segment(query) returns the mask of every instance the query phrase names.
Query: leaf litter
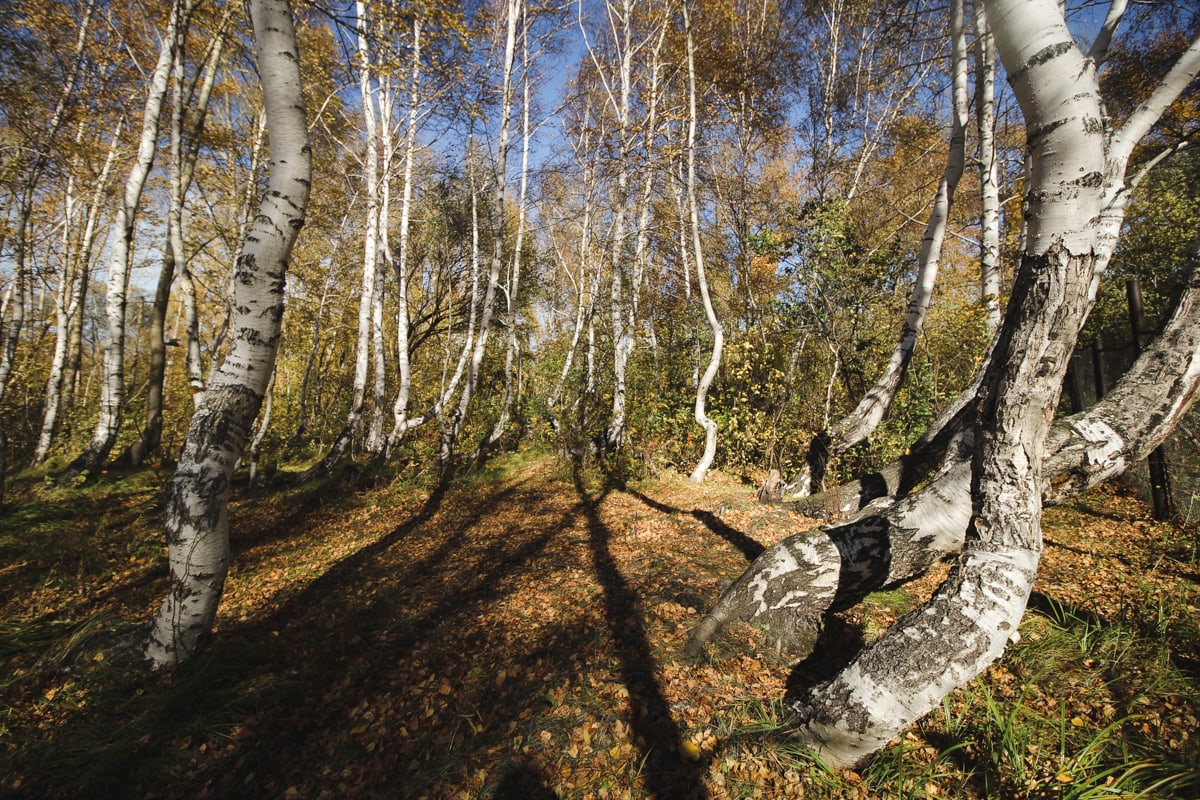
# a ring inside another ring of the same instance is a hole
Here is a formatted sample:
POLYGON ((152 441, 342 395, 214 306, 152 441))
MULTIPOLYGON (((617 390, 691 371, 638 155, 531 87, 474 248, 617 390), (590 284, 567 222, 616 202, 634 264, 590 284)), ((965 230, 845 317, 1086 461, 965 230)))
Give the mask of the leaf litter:
MULTIPOLYGON (((358 489, 334 499, 247 497, 234 509, 234 560, 213 645, 194 665, 173 676, 133 676, 111 662, 112 639, 85 639, 50 670, 44 641, 4 651, 1 668, 37 678, 6 683, 7 710, 0 722, 0 794, 81 795, 89 791, 132 797, 224 796, 478 798, 872 797, 876 790, 858 772, 824 773, 790 752, 776 720, 792 672, 742 628, 698 664, 680 657, 688 632, 755 550, 817 523, 753 501, 754 488, 720 475, 700 487, 675 478, 643 481, 621 491, 569 473, 553 458, 523 455, 503 473, 430 494, 410 487, 358 489)), ((1166 558, 1164 543, 1179 532, 1148 520, 1144 505, 1106 488, 1070 508, 1046 511, 1044 556, 1023 643, 975 684, 948 697, 946 714, 982 705, 980 686, 1025 713, 1063 718, 1067 729, 1093 730, 1137 710, 1135 723, 1170 742, 1182 757, 1196 752, 1196 684, 1148 692, 1132 675, 1119 680, 1103 672, 1104 652, 1079 652, 1078 663, 1093 659, 1092 684, 1056 683, 1044 663, 1068 657, 1036 649, 1055 627, 1073 620, 1134 620, 1164 630, 1192 625, 1199 598, 1186 564, 1166 558)), ((99 616, 99 628, 150 617, 163 586, 162 568, 142 551, 112 573, 100 598, 81 580, 37 573, 38 591, 4 599, 4 618, 25 621, 51 616, 67 625, 99 616)), ((903 602, 866 602, 844 614, 844 624, 868 640, 932 590, 945 572, 938 570, 906 587, 903 602)), ((946 720, 922 723, 895 745, 934 765, 946 720)), ((927 779, 917 796, 984 796, 977 779, 927 779)), ((1047 776, 1061 786, 1077 775, 1064 767, 1047 776)))

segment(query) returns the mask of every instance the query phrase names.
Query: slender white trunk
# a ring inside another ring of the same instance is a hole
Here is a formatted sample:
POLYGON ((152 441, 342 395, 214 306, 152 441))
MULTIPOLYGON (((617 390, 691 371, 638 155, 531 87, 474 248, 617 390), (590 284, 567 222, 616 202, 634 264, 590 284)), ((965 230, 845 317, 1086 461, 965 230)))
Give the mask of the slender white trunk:
MULTIPOLYGON (((53 143, 66 120, 65 112, 74 94, 84 66, 84 50, 95 4, 93 0, 87 6, 76 37, 70 75, 63 85, 55 107, 46 125, 44 137, 39 145, 29 149, 35 155, 15 194, 16 216, 13 235, 12 279, 0 305, 0 404, 4 399, 15 362, 17 345, 23 328, 28 288, 28 277, 26 273, 27 249, 29 245, 29 224, 34 210, 34 199, 50 161, 53 143)), ((7 433, 0 418, 0 503, 2 503, 7 473, 7 433)))
MULTIPOLYGON (((458 402, 448 426, 443 432, 438 462, 444 467, 448 465, 454 453, 470 403, 478 386, 479 377, 489 335, 502 263, 505 225, 504 195, 507 185, 507 156, 512 106, 512 83, 517 33, 517 25, 523 6, 522 0, 507 0, 506 34, 502 65, 501 105, 492 203, 494 226, 487 286, 485 290, 480 312, 478 333, 458 402)), ((478 236, 476 216, 473 211, 473 237, 478 236)), ((472 194, 474 204, 475 191, 473 187, 472 194)))
POLYGON ((610 316, 613 344, 613 395, 609 423, 604 436, 606 448, 617 450, 625 442, 627 405, 627 364, 633 348, 633 332, 627 322, 629 315, 624 284, 626 220, 626 206, 628 201, 632 151, 631 114, 633 45, 632 38, 632 0, 622 0, 620 12, 616 11, 612 3, 607 4, 610 25, 618 32, 620 58, 617 96, 609 96, 617 121, 617 137, 618 143, 616 184, 612 199, 613 209, 610 249, 610 316))
POLYGON ((119 121, 113 133, 104 163, 94 185, 84 220, 83 229, 76 242, 71 244, 67 256, 67 266, 62 277, 56 311, 56 338, 46 390, 46 402, 41 429, 31 464, 36 465, 45 462, 59 427, 59 418, 63 405, 66 370, 72 334, 80 321, 88 283, 92 273, 92 260, 101 216, 113 166, 120 148, 123 121, 119 121))
POLYGON ((981 231, 980 254, 981 296, 986 315, 988 333, 991 337, 1000 328, 1001 316, 1000 214, 998 165, 995 141, 995 49, 985 7, 978 3, 975 14, 975 83, 979 173, 981 197, 981 231))
POLYGON ((702 482, 715 457, 718 434, 718 424, 706 415, 707 394, 720 366, 725 333, 713 307, 705 269, 705 263, 700 231, 699 206, 696 190, 696 163, 695 144, 697 120, 696 89, 696 77, 694 61, 694 46, 688 9, 685 3, 683 7, 688 71, 688 115, 686 149, 687 155, 687 196, 691 238, 699 292, 707 320, 713 336, 712 350, 708 364, 697 385, 694 413, 696 422, 705 430, 705 446, 702 456, 689 477, 694 484, 702 482))
MULTIPOLYGON (((471 277, 469 292, 467 299, 469 323, 467 336, 464 345, 463 354, 458 367, 469 374, 469 365, 473 365, 477 343, 476 324, 483 311, 482 305, 479 301, 479 288, 481 261, 479 234, 478 201, 478 188, 475 181, 474 160, 468 163, 468 180, 470 188, 471 245, 470 250, 471 277)), ((448 465, 453 454, 462 421, 460 413, 463 406, 459 401, 449 419, 444 422, 440 440, 439 463, 444 466, 448 465)), ((469 391, 465 386, 463 392, 469 391)))
POLYGON ((252 488, 256 483, 258 471, 258 462, 262 444, 272 419, 274 394, 276 382, 276 375, 273 371, 266 393, 266 399, 252 440, 248 450, 249 461, 247 483, 252 488))
POLYGON ((371 351, 373 314, 377 291, 377 278, 380 266, 379 246, 381 225, 380 184, 379 91, 372 74, 371 33, 365 0, 357 0, 355 6, 360 99, 366 140, 363 166, 366 200, 354 368, 350 405, 344 425, 327 454, 301 476, 301 481, 310 480, 331 470, 350 448, 361 424, 365 402, 371 351))
MULTIPOLYGON (((575 287, 576 299, 575 319, 571 341, 564 358, 564 362, 555 384, 547 398, 547 410, 552 428, 558 432, 562 427, 557 411, 574 361, 575 354, 590 314, 590 271, 588 267, 591 243, 591 230, 596 174, 593 163, 589 161, 584 168, 584 197, 580 229, 578 278, 573 276, 563 255, 559 252, 559 261, 564 273, 575 287)), ((586 117, 576 153, 586 152, 588 138, 586 117)))
POLYGON ((378 248, 377 266, 372 300, 371 343, 373 370, 373 400, 367 432, 364 438, 364 447, 368 452, 379 455, 383 453, 386 443, 383 431, 383 420, 386 392, 386 373, 384 335, 384 308, 386 276, 389 269, 394 270, 395 266, 390 247, 389 232, 393 151, 391 119, 394 106, 394 97, 390 74, 379 78, 379 141, 380 163, 379 169, 378 248))
POLYGON ((813 490, 823 479, 827 463, 831 458, 868 437, 885 418, 902 383, 921 333, 935 285, 943 243, 956 188, 964 169, 967 114, 967 58, 963 11, 959 2, 951 8, 953 118, 947 160, 920 248, 917 277, 911 292, 899 340, 877 382, 867 391, 854 410, 815 437, 806 458, 806 466, 795 482, 797 494, 813 490))
POLYGON ((410 354, 409 283, 409 248, 416 137, 420 115, 420 108, 422 72, 421 53, 422 21, 418 15, 413 21, 412 38, 412 63, 409 78, 408 110, 404 141, 398 252, 394 267, 397 280, 397 353, 399 385, 393 407, 393 428, 388 437, 386 452, 390 454, 408 427, 408 409, 412 387, 412 374, 410 354))
POLYGON ((116 441, 122 419, 125 400, 124 359, 127 297, 133 256, 133 243, 138 207, 156 152, 160 118, 172 67, 177 57, 178 29, 186 24, 191 11, 191 0, 175 0, 163 35, 158 61, 149 81, 137 154, 126 181, 124 191, 116 210, 116 235, 112 237, 105 306, 107 338, 104 357, 104 378, 101 388, 100 414, 90 443, 65 471, 69 476, 97 470, 107 457, 116 441))
POLYGON ((531 139, 530 112, 531 91, 530 80, 530 64, 528 44, 529 24, 526 7, 522 6, 522 151, 520 168, 517 213, 517 226, 505 295, 507 316, 507 328, 504 373, 504 393, 499 414, 495 423, 481 445, 480 451, 493 447, 501 440, 510 422, 515 393, 516 363, 519 354, 518 319, 521 262, 527 219, 526 215, 529 166, 529 148, 531 139))
POLYGON ((145 655, 156 669, 172 668, 194 654, 211 632, 229 564, 228 500, 234 465, 239 459, 273 371, 281 330, 286 272, 293 245, 304 220, 310 188, 311 165, 295 31, 287 0, 249 0, 265 111, 268 121, 271 165, 269 183, 235 266, 235 332, 229 350, 193 418, 166 502, 165 520, 172 584, 153 624, 145 655))
POLYGON ((172 108, 169 137, 167 238, 162 265, 151 312, 146 411, 146 421, 140 436, 130 444, 118 461, 128 466, 136 466, 160 446, 163 422, 164 389, 167 360, 165 337, 166 320, 171 289, 179 265, 188 263, 188 256, 185 249, 183 207, 185 197, 191 185, 210 99, 223 49, 226 28, 232 19, 234 5, 226 8, 206 54, 199 90, 184 94, 184 76, 187 29, 177 29, 177 50, 171 78, 172 108), (191 122, 188 131, 184 130, 185 118, 190 116, 191 122))

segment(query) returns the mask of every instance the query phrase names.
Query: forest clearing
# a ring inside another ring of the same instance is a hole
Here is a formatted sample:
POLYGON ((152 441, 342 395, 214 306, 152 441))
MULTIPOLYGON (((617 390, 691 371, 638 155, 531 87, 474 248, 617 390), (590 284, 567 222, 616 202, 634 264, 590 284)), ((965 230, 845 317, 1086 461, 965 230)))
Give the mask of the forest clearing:
POLYGON ((743 626, 695 660, 681 656, 688 631, 758 549, 815 521, 754 501, 754 485, 721 474, 700 487, 675 477, 629 481, 624 487, 532 450, 508 456, 439 490, 416 469, 376 484, 350 472, 295 489, 283 482, 236 497, 232 537, 236 556, 212 647, 172 674, 156 677, 122 660, 122 643, 142 632, 167 580, 157 510, 164 479, 148 469, 110 474, 82 491, 23 486, 3 519, 0 652, 5 708, 0 724, 0 795, 7 797, 555 798, 985 798, 1189 797, 1200 791, 1200 574, 1195 532, 1152 521, 1148 507, 1117 489, 1103 487, 1046 514, 1046 552, 1020 637, 1000 661, 881 752, 863 772, 828 770, 788 740, 778 711, 789 691, 824 676, 929 594, 947 568, 897 590, 876 593, 830 622, 816 655, 793 670, 743 626))

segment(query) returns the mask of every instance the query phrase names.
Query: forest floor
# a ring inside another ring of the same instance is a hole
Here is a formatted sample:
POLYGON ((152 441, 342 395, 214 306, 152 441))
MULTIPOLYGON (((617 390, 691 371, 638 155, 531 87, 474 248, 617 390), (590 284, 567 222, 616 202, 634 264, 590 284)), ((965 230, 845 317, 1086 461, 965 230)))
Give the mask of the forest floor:
POLYGON ((105 475, 86 487, 17 486, 0 523, 0 797, 555 798, 1187 797, 1200 795, 1200 576, 1196 533, 1152 521, 1144 505, 1109 487, 1046 514, 1044 563, 1018 641, 999 662, 858 771, 831 771, 788 741, 782 710, 786 693, 829 672, 932 590, 945 568, 901 589, 875 594, 828 626, 816 656, 796 669, 757 648, 753 631, 743 625, 694 663, 680 655, 688 632, 728 582, 765 546, 816 522, 754 503, 754 486, 719 475, 700 487, 676 477, 631 481, 622 488, 542 454, 522 452, 437 489, 419 475, 370 486, 351 469, 326 482, 292 488, 278 475, 274 485, 244 492, 232 507, 234 560, 214 639, 207 651, 172 675, 147 675, 128 661, 129 647, 157 606, 167 582, 157 507, 167 477, 151 470, 105 475))

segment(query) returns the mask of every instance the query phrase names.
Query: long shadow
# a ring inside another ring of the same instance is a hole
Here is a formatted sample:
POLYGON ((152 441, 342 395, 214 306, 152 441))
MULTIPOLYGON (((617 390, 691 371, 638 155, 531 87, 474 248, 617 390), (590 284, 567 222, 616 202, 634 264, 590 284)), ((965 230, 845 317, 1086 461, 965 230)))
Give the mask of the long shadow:
POLYGON ((661 800, 672 798, 694 798, 702 800, 708 796, 702 781, 702 763, 685 759, 680 753, 681 731, 671 715, 670 707, 657 681, 654 662, 637 595, 622 574, 610 548, 611 533, 600 517, 599 508, 611 487, 607 487, 596 497, 590 496, 581 469, 577 464, 573 476, 576 490, 582 502, 587 523, 594 570, 603 590, 606 622, 620 661, 620 671, 630 699, 629 723, 642 753, 646 771, 643 777, 648 793, 661 800))
POLYGON ((172 748, 189 730, 234 725, 224 752, 201 759, 198 769, 174 783, 187 797, 207 785, 212 796, 233 796, 249 792, 282 797, 288 787, 317 775, 323 762, 365 772, 357 784, 348 779, 335 795, 370 793, 393 797, 421 796, 462 760, 493 770, 503 789, 513 790, 539 768, 527 758, 506 769, 511 737, 533 710, 545 709, 547 681, 568 682, 579 666, 573 659, 597 657, 598 621, 571 619, 512 628, 483 624, 481 615, 519 588, 516 573, 534 568, 558 532, 580 518, 580 505, 522 526, 512 536, 479 527, 482 543, 468 537, 498 504, 518 502, 535 512, 542 497, 533 491, 522 497, 522 483, 490 492, 475 492, 469 508, 435 520, 448 490, 439 485, 419 511, 376 542, 348 556, 300 590, 285 598, 275 613, 258 622, 227 625, 213 648, 173 675, 167 687, 153 678, 133 677, 112 689, 113 698, 95 697, 95 707, 119 710, 56 732, 41 750, 42 759, 96 738, 92 763, 76 777, 50 778, 43 772, 41 786, 86 785, 77 796, 129 796, 172 748), (513 655, 513 639, 519 647, 510 661, 497 661, 493 650, 502 645, 513 655), (362 709, 373 714, 374 726, 363 725, 362 709), (311 762, 313 751, 328 753, 326 761, 311 762))
POLYGON ((671 515, 687 513, 717 535, 739 550, 749 561, 753 561, 766 549, 763 545, 746 534, 726 524, 714 513, 701 509, 683 510, 661 502, 628 487, 624 487, 623 491, 638 499, 646 505, 660 512, 671 515))

